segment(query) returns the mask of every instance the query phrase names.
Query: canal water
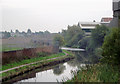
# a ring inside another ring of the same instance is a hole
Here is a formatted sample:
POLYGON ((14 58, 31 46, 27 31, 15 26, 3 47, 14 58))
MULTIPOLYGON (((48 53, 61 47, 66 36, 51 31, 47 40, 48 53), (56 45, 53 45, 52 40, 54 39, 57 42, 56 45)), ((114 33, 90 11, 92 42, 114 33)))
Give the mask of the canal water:
POLYGON ((75 56, 76 55, 75 59, 69 61, 55 66, 49 68, 44 70, 44 68, 41 72, 41 69, 37 69, 28 73, 21 75, 23 76, 19 76, 16 78, 10 80, 15 83, 26 82, 58 82, 67 81, 67 80, 72 78, 73 76, 72 72, 79 70, 86 65, 86 64, 88 60, 86 59, 88 56, 89 55, 85 53, 87 52, 74 52, 75 56))
MULTIPOLYGON (((25 79, 18 82, 60 82, 68 80, 66 79, 71 79, 73 75, 72 76, 71 72, 74 71, 78 70, 78 67, 77 66, 73 66, 69 65, 66 61, 65 63, 59 65, 51 69, 39 72, 36 73, 35 76, 36 77, 25 79)), ((84 64, 81 64, 81 66, 84 66, 84 64)))

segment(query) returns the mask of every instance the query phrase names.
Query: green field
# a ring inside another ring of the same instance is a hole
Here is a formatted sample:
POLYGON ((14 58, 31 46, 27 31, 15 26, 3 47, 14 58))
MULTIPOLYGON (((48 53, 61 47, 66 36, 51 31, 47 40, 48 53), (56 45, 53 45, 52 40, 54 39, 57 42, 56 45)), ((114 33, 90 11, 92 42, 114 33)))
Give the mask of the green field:
POLYGON ((0 45, 0 52, 7 51, 9 51, 20 50, 24 48, 16 47, 7 47, 10 45, 0 45))
POLYGON ((11 48, 7 47, 3 48, 4 47, 0 48, 0 52, 7 51, 11 51, 18 50, 22 50, 24 48, 11 48))

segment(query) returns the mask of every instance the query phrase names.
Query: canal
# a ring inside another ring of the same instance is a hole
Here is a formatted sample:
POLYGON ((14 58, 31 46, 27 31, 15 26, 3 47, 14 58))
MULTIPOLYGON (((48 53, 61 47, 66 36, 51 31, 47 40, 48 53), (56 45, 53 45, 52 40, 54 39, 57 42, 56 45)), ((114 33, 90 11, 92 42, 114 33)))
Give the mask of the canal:
POLYGON ((75 71, 79 70, 87 64, 90 64, 90 62, 88 62, 89 55, 85 52, 76 51, 72 52, 75 54, 75 59, 69 61, 61 64, 55 65, 57 66, 44 67, 41 69, 42 68, 34 70, 19 76, 15 78, 9 80, 8 82, 18 83, 21 82, 58 82, 67 81, 67 80, 72 78, 73 76, 72 72, 75 71))

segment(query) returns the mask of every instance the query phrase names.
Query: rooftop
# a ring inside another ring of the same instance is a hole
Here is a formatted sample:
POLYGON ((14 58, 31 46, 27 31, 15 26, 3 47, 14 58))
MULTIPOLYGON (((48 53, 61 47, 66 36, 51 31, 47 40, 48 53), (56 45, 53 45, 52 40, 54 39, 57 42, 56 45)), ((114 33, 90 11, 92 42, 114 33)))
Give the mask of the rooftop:
POLYGON ((81 28, 84 29, 93 29, 97 26, 95 25, 100 25, 100 22, 79 22, 81 28))
POLYGON ((110 23, 111 22, 113 18, 109 17, 105 17, 101 19, 101 22, 108 23, 110 23))
POLYGON ((79 22, 79 24, 86 25, 97 25, 101 23, 99 22, 79 22))

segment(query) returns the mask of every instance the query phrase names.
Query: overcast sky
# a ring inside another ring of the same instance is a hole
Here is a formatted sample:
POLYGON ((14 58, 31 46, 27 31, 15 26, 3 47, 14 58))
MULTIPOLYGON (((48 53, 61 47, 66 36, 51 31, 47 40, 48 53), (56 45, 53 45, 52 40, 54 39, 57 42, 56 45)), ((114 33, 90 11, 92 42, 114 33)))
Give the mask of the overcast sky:
MULTIPOLYGON (((62 30, 63 29, 67 29, 67 25, 71 25, 76 24, 80 21, 94 21, 92 20, 100 21, 102 17, 112 17, 113 13, 112 12, 112 0, 2 0, 2 2, 0 2, 0 6, 2 9, 0 8, 0 19, 2 16, 2 27, 0 26, 4 32, 4 30, 10 31, 12 29, 14 32, 17 28, 20 31, 27 31, 28 27, 29 28, 34 32, 35 31, 43 31, 47 30, 51 32, 58 32, 62 30)), ((1 23, 1 19, 0 21, 1 23)))

